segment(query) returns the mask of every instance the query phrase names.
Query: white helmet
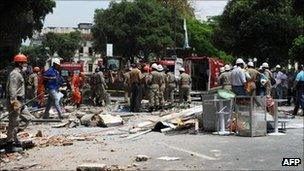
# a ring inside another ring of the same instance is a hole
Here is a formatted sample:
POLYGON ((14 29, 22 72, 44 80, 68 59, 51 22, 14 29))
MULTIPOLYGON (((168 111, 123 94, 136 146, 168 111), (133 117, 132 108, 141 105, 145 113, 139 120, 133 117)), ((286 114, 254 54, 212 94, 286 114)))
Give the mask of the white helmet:
POLYGON ((181 72, 185 72, 185 69, 183 67, 178 70, 181 72))
POLYGON ((269 64, 265 62, 262 64, 263 69, 264 68, 269 68, 269 64))
POLYGON ((281 66, 280 65, 276 65, 276 68, 281 68, 281 66))
POLYGON ((245 64, 244 60, 240 58, 239 57, 236 61, 236 64, 245 64))
POLYGON ((254 67, 254 63, 252 62, 248 62, 248 64, 247 65, 251 67, 254 67))
POLYGON ((155 63, 154 62, 151 66, 151 68, 156 69, 158 68, 158 65, 155 63))
POLYGON ((221 67, 220 69, 220 73, 223 73, 225 71, 225 67, 221 67))
POLYGON ((53 66, 55 64, 60 65, 60 59, 58 58, 54 58, 52 61, 53 66))
POLYGON ((162 65, 158 65, 157 68, 158 71, 163 71, 163 66, 162 65))
POLYGON ((226 64, 224 68, 225 68, 225 71, 230 71, 231 69, 230 65, 226 64))

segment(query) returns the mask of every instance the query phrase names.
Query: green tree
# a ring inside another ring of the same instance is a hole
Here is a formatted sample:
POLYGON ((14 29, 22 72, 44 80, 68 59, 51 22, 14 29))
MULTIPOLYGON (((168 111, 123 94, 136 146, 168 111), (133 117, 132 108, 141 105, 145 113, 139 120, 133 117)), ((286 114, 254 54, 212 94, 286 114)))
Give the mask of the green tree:
POLYGON ((120 55, 127 58, 132 58, 135 56, 141 56, 138 54, 143 54, 146 60, 151 53, 159 55, 165 54, 166 48, 169 47, 174 47, 176 39, 176 46, 181 47, 183 43, 183 21, 180 14, 177 12, 175 16, 173 8, 163 8, 160 4, 153 0, 136 0, 130 3, 124 0, 119 3, 115 2, 111 2, 108 9, 99 9, 95 11, 94 22, 95 23, 92 29, 94 40, 94 47, 96 51, 105 53, 105 43, 113 43, 114 47, 114 55, 120 55), (176 34, 174 34, 174 30, 176 30, 176 34))
POLYGON ((82 42, 81 33, 78 31, 74 32, 61 34, 51 33, 47 33, 43 42, 43 45, 50 48, 51 55, 53 55, 56 51, 58 55, 58 56, 62 58, 66 61, 71 61, 75 54, 76 50, 80 48, 82 42))
POLYGON ((292 60, 300 62, 302 64, 304 64, 304 36, 302 35, 299 36, 299 37, 294 40, 293 45, 289 51, 289 55, 292 60))
POLYGON ((195 49, 195 53, 199 55, 200 56, 209 56, 218 57, 223 60, 227 63, 229 63, 233 60, 232 56, 228 55, 223 51, 219 51, 212 43, 212 38, 214 26, 212 21, 203 23, 195 19, 190 19, 188 20, 187 21, 187 25, 189 37, 189 43, 191 48, 195 49))
POLYGON ((283 62, 288 60, 288 53, 293 41, 303 30, 303 18, 296 14, 293 6, 294 0, 254 0, 256 1, 248 0, 231 0, 228 4, 219 20, 219 24, 214 33, 214 41, 216 46, 221 49, 236 56, 248 57, 257 57, 260 62, 268 61, 271 65, 275 65, 278 63, 283 62))
POLYGON ((41 45, 35 46, 29 45, 31 46, 22 46, 20 51, 28 57, 28 61, 29 65, 34 66, 44 67, 48 58, 48 56, 47 49, 43 46, 41 45))
POLYGON ((195 18, 194 9, 190 0, 157 0, 157 2, 161 4, 164 7, 170 7, 174 8, 181 13, 184 17, 189 18, 195 18))
POLYGON ((51 12, 55 6, 55 2, 52 0, 5 0, 0 2, 0 54, 1 59, 0 63, 0 67, 6 65, 12 57, 14 55, 18 52, 21 45, 22 41, 32 37, 34 29, 38 31, 43 27, 43 21, 46 15, 51 12))

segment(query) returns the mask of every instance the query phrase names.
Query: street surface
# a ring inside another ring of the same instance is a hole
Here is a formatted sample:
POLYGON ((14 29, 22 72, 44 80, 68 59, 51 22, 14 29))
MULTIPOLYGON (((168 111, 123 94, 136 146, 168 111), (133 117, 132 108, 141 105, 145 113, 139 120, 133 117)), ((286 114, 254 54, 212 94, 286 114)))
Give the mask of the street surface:
POLYGON ((223 136, 208 134, 201 132, 197 135, 189 134, 187 130, 183 131, 173 132, 167 134, 156 132, 152 132, 145 134, 133 139, 127 139, 123 131, 123 126, 108 128, 101 128, 95 127, 89 128, 80 126, 75 128, 51 128, 50 124, 30 125, 26 130, 35 135, 40 129, 43 136, 58 135, 65 135, 93 137, 93 140, 89 140, 73 141, 73 145, 67 146, 61 146, 35 147, 26 151, 22 157, 17 157, 17 159, 1 163, 0 169, 27 168, 31 170, 75 170, 77 166, 86 163, 92 163, 105 164, 109 167, 130 170, 231 170, 303 170, 303 117, 296 117, 287 124, 287 131, 286 135, 277 136, 255 137, 223 136), (282 158, 301 158, 302 162, 300 166, 295 167, 291 166, 282 166, 282 158), (134 161, 137 155, 145 155, 150 158, 146 161, 138 162, 134 161), (177 157, 179 160, 168 161, 156 159, 163 156, 173 157, 177 157))

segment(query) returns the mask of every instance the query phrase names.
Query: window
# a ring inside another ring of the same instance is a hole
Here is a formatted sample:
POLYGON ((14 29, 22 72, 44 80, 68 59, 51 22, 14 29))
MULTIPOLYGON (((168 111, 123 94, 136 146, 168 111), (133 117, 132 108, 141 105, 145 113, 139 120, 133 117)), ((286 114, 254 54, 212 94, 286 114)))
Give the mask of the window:
POLYGON ((93 64, 89 64, 88 67, 88 71, 91 72, 93 71, 93 64))

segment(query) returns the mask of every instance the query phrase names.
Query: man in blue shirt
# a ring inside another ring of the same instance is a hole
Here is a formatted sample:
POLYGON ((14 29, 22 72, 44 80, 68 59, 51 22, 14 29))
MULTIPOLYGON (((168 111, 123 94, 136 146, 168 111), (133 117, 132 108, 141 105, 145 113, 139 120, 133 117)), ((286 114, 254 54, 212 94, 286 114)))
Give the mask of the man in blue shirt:
POLYGON ((296 102, 295 107, 293 113, 293 115, 297 115, 298 111, 298 108, 301 107, 302 109, 303 114, 302 115, 304 114, 304 83, 304 69, 303 65, 300 65, 299 68, 299 72, 296 77, 295 81, 294 88, 296 91, 296 102))
POLYGON ((44 74, 45 84, 46 91, 48 92, 49 96, 47 102, 46 107, 43 118, 45 119, 49 118, 49 110, 50 110, 52 105, 54 105, 58 113, 59 118, 62 119, 62 115, 61 108, 59 103, 61 96, 60 98, 59 88, 63 83, 63 79, 60 74, 60 61, 58 58, 54 58, 56 59, 53 59, 53 66, 48 69, 44 74))

